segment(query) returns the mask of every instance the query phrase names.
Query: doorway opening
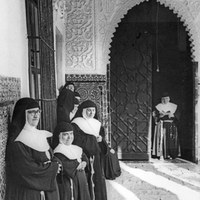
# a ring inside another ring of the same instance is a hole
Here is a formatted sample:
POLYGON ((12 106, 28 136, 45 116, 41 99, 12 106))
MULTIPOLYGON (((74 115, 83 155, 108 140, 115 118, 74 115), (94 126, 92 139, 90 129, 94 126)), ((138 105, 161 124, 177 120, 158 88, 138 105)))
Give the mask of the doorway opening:
POLYGON ((194 86, 195 68, 191 60, 191 50, 188 35, 183 24, 177 16, 170 10, 154 0, 150 0, 132 8, 122 20, 116 30, 111 44, 110 55, 110 96, 111 118, 111 141, 112 147, 118 151, 119 160, 148 160, 151 156, 152 130, 151 113, 156 104, 160 102, 160 97, 163 92, 167 91, 170 95, 173 102, 177 104, 180 111, 180 116, 178 128, 181 146, 181 158, 194 162, 195 158, 194 151, 195 153, 194 118, 194 86))

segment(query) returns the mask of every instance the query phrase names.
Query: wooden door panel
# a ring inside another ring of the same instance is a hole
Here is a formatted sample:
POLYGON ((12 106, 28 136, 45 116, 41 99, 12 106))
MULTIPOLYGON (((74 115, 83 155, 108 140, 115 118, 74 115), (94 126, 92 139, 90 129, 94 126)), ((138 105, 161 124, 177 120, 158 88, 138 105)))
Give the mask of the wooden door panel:
MULTIPOLYGON (((113 43, 113 48, 116 48, 111 56, 110 77, 110 89, 111 123, 111 146, 117 150, 119 159, 126 160, 148 160, 150 155, 149 154, 149 126, 150 126, 149 119, 151 111, 152 91, 152 60, 151 37, 146 37, 139 40, 132 46, 129 45, 133 43, 132 38, 126 37, 120 38, 123 34, 119 34, 117 39, 113 43)), ((134 32, 132 36, 134 39, 134 32)), ((137 29, 137 26, 133 28, 137 29)))

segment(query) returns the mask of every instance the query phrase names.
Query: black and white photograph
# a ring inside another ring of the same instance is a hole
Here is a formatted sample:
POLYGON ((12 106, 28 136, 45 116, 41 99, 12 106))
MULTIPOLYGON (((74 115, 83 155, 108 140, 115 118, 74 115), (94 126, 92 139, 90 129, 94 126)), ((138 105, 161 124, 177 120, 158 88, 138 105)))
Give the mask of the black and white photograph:
POLYGON ((200 200, 200 52, 200 0, 1 0, 0 4, 0 200, 200 200))

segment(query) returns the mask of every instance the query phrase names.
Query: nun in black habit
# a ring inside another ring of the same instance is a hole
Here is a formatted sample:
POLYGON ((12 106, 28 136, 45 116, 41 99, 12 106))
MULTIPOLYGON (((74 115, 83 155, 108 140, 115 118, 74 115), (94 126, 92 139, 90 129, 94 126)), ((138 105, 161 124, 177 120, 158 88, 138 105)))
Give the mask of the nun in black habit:
POLYGON ((74 118, 71 122, 74 128, 74 140, 73 144, 80 146, 83 150, 89 159, 89 170, 87 171, 88 181, 90 191, 91 199, 100 200, 107 200, 107 196, 105 180, 103 169, 102 162, 103 157, 109 152, 109 148, 105 140, 105 133, 100 121, 97 118, 97 107, 95 103, 89 100, 86 100, 80 105, 76 113, 74 118))
POLYGON ((53 158, 53 152, 48 143, 47 138, 52 136, 52 133, 44 130, 38 130, 37 126, 40 119, 40 106, 34 99, 30 98, 23 98, 18 100, 15 106, 9 130, 7 149, 6 158, 7 174, 6 193, 6 200, 39 200, 43 199, 48 200, 59 200, 59 196, 57 184, 56 179, 57 174, 60 172, 61 166, 58 161, 54 156, 53 158))
POLYGON ((55 146, 54 153, 54 154, 62 163, 62 170, 59 176, 57 176, 58 187, 59 187, 60 200, 90 200, 90 196, 89 191, 85 170, 86 166, 87 168, 88 160, 81 147, 72 144, 72 143, 74 139, 73 128, 71 124, 65 122, 61 122, 63 123, 58 124, 54 132, 53 146, 55 146))

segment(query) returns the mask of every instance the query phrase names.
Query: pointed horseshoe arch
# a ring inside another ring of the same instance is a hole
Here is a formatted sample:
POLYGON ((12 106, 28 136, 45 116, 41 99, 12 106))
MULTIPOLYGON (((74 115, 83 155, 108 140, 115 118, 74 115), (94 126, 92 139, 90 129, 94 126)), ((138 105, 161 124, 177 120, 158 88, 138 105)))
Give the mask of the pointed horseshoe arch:
MULTIPOLYGON (((191 53, 191 57, 192 61, 196 61, 199 53, 200 45, 198 41, 200 41, 198 34, 197 28, 195 24, 195 16, 192 14, 193 10, 189 11, 188 3, 186 2, 171 0, 157 0, 157 2, 173 11, 173 12, 183 23, 190 39, 191 53)), ((105 35, 105 36, 103 44, 103 49, 104 55, 103 53, 103 58, 105 65, 109 64, 110 56, 109 57, 110 51, 110 46, 114 32, 115 32, 118 25, 130 9, 137 5, 138 5, 143 2, 145 2, 145 0, 132 0, 125 3, 121 7, 117 9, 113 15, 112 19, 109 24, 109 26, 105 35)))

